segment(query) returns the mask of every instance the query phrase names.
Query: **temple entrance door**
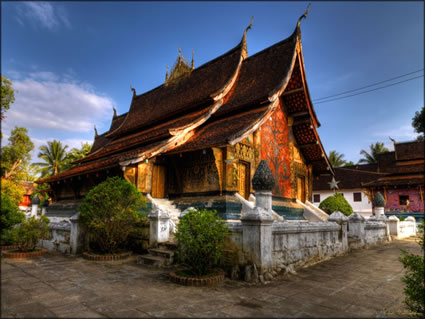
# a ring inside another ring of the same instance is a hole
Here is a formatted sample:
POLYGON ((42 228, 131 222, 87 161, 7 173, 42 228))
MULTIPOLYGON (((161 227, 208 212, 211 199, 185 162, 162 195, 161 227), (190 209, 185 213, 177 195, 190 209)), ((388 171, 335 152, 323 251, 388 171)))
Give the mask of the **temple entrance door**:
POLYGON ((248 163, 241 161, 239 163, 239 172, 238 177, 239 181, 238 186, 238 193, 243 197, 248 200, 250 193, 250 176, 249 163, 248 163))
POLYGON ((153 166, 152 187, 152 197, 155 198, 164 198, 165 196, 165 173, 166 169, 164 165, 155 165, 153 166))
POLYGON ((305 201, 305 177, 303 176, 297 176, 297 194, 296 198, 304 203, 305 201))

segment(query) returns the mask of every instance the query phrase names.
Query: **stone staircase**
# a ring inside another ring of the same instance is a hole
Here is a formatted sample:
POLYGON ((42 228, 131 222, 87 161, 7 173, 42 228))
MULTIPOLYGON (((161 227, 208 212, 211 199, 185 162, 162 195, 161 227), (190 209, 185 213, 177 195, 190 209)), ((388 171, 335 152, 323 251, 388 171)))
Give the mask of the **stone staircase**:
POLYGON ((157 206, 168 214, 175 225, 177 225, 179 221, 179 217, 181 213, 181 212, 173 203, 173 202, 168 199, 164 198, 154 198, 153 200, 157 206))
POLYGON ((157 248, 152 248, 148 249, 149 253, 145 255, 141 255, 137 257, 136 262, 138 264, 146 265, 159 268, 164 267, 171 266, 174 261, 174 257, 176 249, 176 244, 172 242, 167 242, 163 243, 160 243, 157 248))

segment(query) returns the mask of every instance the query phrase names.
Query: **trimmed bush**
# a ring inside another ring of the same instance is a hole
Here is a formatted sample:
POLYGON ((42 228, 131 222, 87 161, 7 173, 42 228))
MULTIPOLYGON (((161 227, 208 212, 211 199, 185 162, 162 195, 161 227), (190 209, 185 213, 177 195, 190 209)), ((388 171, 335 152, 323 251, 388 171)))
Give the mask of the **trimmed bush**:
POLYGON ((92 189, 85 198, 83 202, 79 207, 80 214, 79 219, 86 227, 89 239, 89 245, 92 250, 101 253, 116 253, 125 246, 128 236, 134 229, 135 224, 140 220, 139 213, 141 207, 145 207, 146 203, 142 195, 134 185, 118 177, 112 177, 101 183, 92 189))
POLYGON ((2 190, 1 195, 1 206, 0 227, 1 231, 0 235, 1 245, 13 245, 14 238, 12 232, 13 227, 18 224, 25 220, 25 215, 21 212, 13 199, 7 194, 2 190))
POLYGON ((199 277, 210 274, 218 264, 222 256, 225 241, 228 234, 227 224, 217 215, 215 211, 192 209, 182 217, 177 227, 177 231, 175 235, 177 239, 178 261, 188 267, 187 271, 192 275, 199 277))
POLYGON ((373 200, 373 206, 376 207, 385 207, 386 202, 384 198, 380 192, 377 192, 374 197, 373 200))
POLYGON ((334 195, 327 198, 320 203, 319 208, 326 212, 327 214, 331 215, 334 211, 339 211, 345 215, 348 216, 352 214, 353 210, 351 206, 347 201, 342 194, 338 193, 334 194, 334 195))
POLYGON ((424 302, 425 298, 424 271, 425 273, 424 264, 424 220, 422 223, 418 225, 419 229, 418 236, 418 242, 423 253, 419 255, 412 254, 406 251, 402 250, 402 256, 399 258, 406 272, 402 278, 403 283, 405 284, 404 291, 406 296, 405 303, 412 312, 415 317, 424 318, 425 316, 425 307, 424 302))
POLYGON ((49 235, 49 219, 44 216, 40 216, 40 219, 33 216, 27 219, 21 223, 18 227, 13 229, 12 231, 14 239, 14 243, 18 246, 18 250, 23 252, 30 251, 34 251, 40 239, 47 239, 49 235))
POLYGON ((141 214, 139 215, 140 219, 135 224, 133 230, 129 234, 127 238, 127 242, 126 247, 130 250, 135 253, 141 254, 145 253, 147 248, 148 248, 150 227, 149 222, 147 216, 141 214))

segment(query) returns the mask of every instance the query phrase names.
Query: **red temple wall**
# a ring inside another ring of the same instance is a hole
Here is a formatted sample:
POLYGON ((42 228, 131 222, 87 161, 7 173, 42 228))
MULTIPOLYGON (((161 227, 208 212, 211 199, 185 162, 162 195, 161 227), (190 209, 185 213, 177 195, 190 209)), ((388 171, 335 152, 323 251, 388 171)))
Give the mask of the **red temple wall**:
POLYGON ((19 202, 19 206, 24 206, 26 207, 31 206, 31 200, 30 195, 23 195, 23 196, 20 203, 19 202))
POLYGON ((385 208, 386 211, 399 212, 424 212, 424 204, 421 199, 420 192, 419 194, 419 189, 413 188, 405 189, 394 189, 386 190, 387 202, 385 208), (409 196, 409 200, 410 202, 409 206, 399 206, 399 196, 402 195, 409 196))
POLYGON ((267 161, 275 179, 275 187, 273 191, 273 195, 290 198, 292 197, 290 175, 291 177, 290 166, 290 158, 289 137, 287 119, 285 115, 279 106, 273 114, 261 127, 261 158, 267 161))

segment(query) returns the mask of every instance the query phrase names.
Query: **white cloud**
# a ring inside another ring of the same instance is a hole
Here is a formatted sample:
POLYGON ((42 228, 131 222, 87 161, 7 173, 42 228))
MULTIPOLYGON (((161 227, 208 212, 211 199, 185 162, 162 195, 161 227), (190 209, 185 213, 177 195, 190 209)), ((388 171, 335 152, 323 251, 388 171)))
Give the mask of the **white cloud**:
POLYGON ((378 137, 382 137, 386 139, 390 137, 394 139, 398 142, 414 140, 417 138, 418 134, 415 133, 413 127, 410 125, 403 125, 401 126, 393 129, 389 129, 385 131, 377 132, 374 135, 378 137))
POLYGON ((17 8, 17 14, 16 19, 22 26, 27 22, 31 23, 34 27, 39 25, 52 31, 57 29, 63 26, 69 29, 72 28, 68 18, 66 10, 62 7, 57 4, 52 5, 52 3, 46 2, 23 2, 17 8))
POLYGON ((4 132, 11 129, 16 125, 25 127, 31 130, 36 129, 46 131, 55 131, 59 133, 67 132, 82 133, 93 131, 93 126, 108 122, 111 117, 113 101, 109 97, 96 93, 92 86, 86 83, 80 83, 68 76, 61 77, 51 72, 32 72, 20 79, 13 81, 13 88, 19 92, 15 96, 15 102, 11 108, 6 112, 6 118, 2 124, 4 132))

